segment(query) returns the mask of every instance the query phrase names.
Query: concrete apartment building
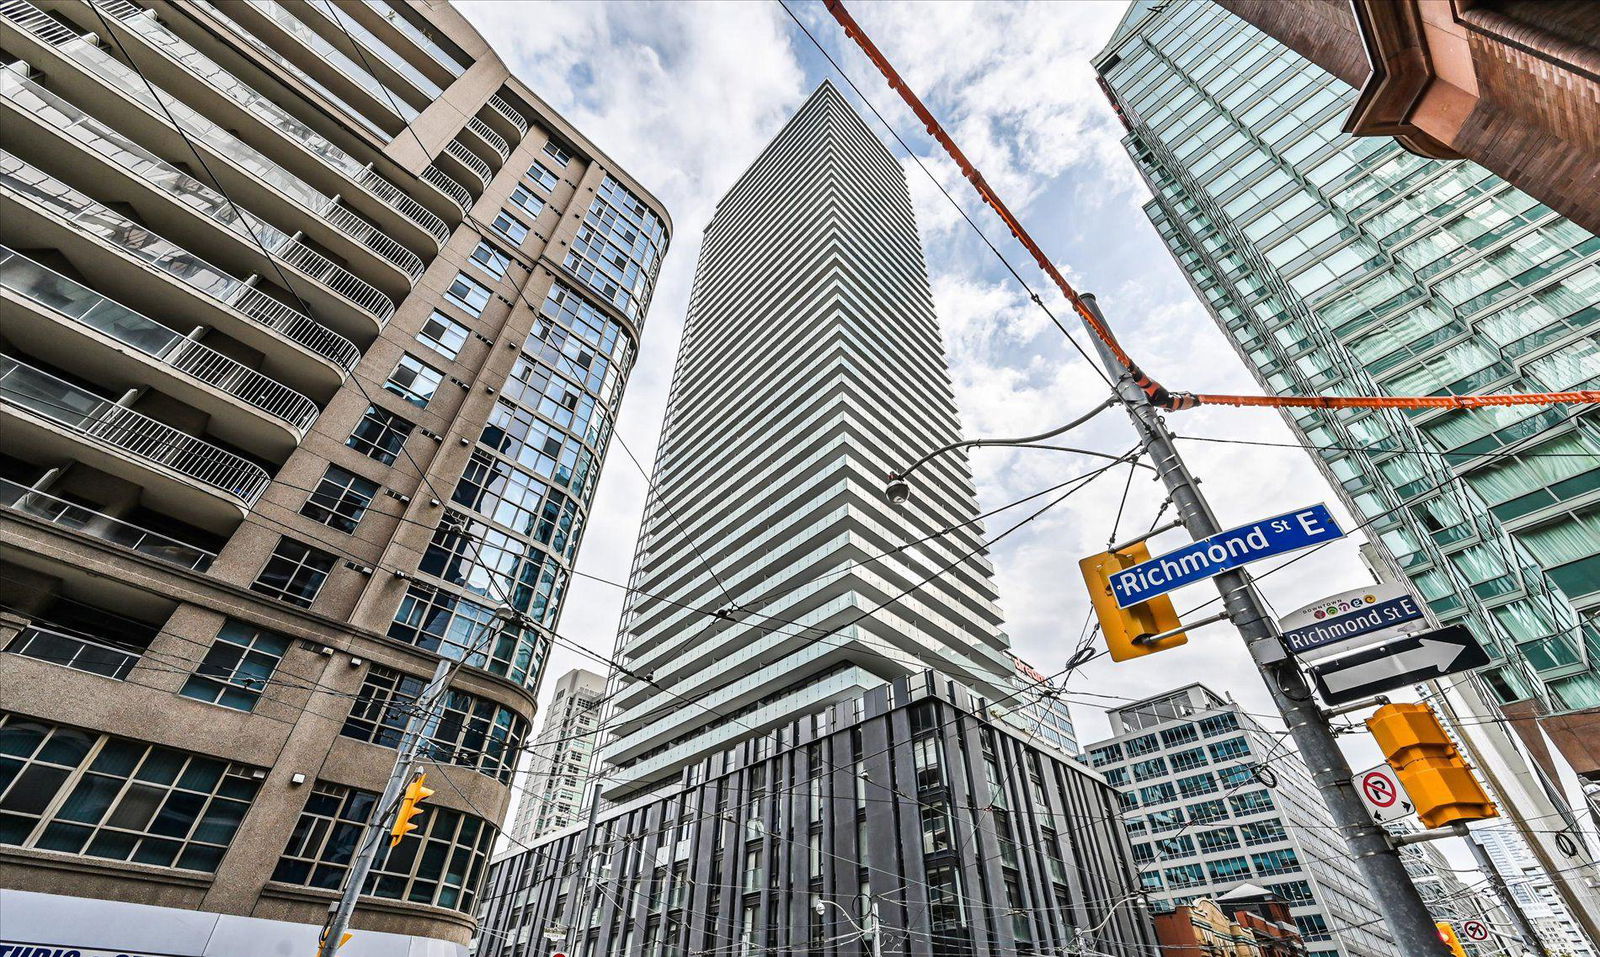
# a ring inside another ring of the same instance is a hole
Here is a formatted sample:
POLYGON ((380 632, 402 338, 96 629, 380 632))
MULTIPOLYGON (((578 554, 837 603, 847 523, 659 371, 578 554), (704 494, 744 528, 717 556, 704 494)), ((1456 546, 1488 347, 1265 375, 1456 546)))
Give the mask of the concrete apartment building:
POLYGON ((1221 899, 1244 884, 1255 884, 1286 902, 1310 957, 1387 957, 1395 947, 1300 757, 1286 745, 1283 735, 1267 732, 1251 715, 1203 685, 1192 684, 1108 711, 1113 736, 1085 747, 1086 761, 1119 789, 1134 860, 1147 898, 1158 912, 1204 898, 1221 899))
POLYGON ((1598 957, 1600 950, 1571 911, 1551 879, 1515 828, 1500 821, 1473 828, 1473 834, 1485 849, 1492 865, 1499 873, 1549 953, 1569 957, 1598 957))
POLYGON ((580 668, 569 671, 556 680, 541 730, 529 747, 530 757, 527 770, 518 777, 520 790, 513 823, 506 833, 512 850, 522 849, 535 839, 586 818, 588 806, 586 796, 606 685, 605 676, 580 668))
POLYGON ((0 686, 0 922, 8 942, 177 954, 309 951, 394 757, 409 707, 441 655, 464 660, 427 749, 434 796, 417 835, 381 856, 354 924, 372 953, 460 953, 533 714, 542 667, 668 233, 666 213, 646 190, 518 80, 453 7, 433 2, 0 0, 0 686))
POLYGON ((597 784, 609 801, 592 832, 578 824, 495 864, 478 947, 483 957, 529 957, 560 949, 593 957, 664 953, 862 955, 872 952, 860 923, 878 910, 885 953, 995 955, 1066 952, 1082 930, 1092 951, 1147 953, 1153 945, 1116 816, 1116 796, 1100 776, 1069 757, 1072 727, 1033 669, 1019 669, 1004 634, 969 470, 961 455, 939 456, 917 474, 909 503, 893 507, 883 494, 884 475, 960 435, 904 171, 831 83, 817 89, 723 197, 707 230, 619 635, 618 657, 637 678, 614 676, 597 784))
MULTIPOLYGON (((1415 395, 1561 391, 1600 384, 1600 237, 1472 161, 1419 158, 1389 137, 1352 137, 1343 126, 1361 94, 1354 87, 1217 4, 1135 1, 1094 64, 1127 132, 1123 144, 1153 193, 1144 209, 1198 296, 1264 391, 1273 394, 1415 395)), ((1599 915, 1600 802, 1600 605, 1600 410, 1581 406, 1470 410, 1286 410, 1283 417, 1368 537, 1367 562, 1378 579, 1410 584, 1435 624, 1464 624, 1489 651, 1493 665, 1451 680, 1436 701, 1578 915, 1599 915)), ((1353 567, 1348 581, 1329 583, 1329 593, 1365 584, 1367 576, 1353 567)))
POLYGON ((1343 129, 1357 136, 1393 136, 1403 147, 1425 158, 1473 160, 1593 232, 1600 232, 1600 6, 1586 0, 1217 0, 1221 4, 1359 91, 1343 129))

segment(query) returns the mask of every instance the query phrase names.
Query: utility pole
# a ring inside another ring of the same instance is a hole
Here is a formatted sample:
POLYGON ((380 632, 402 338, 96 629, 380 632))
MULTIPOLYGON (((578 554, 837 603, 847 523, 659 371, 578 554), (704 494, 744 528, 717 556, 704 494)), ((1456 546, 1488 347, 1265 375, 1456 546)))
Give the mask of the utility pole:
POLYGON ((1505 906, 1515 925, 1524 945, 1539 957, 1549 957, 1549 954, 1526 914, 1484 848, 1468 828, 1462 825, 1463 836, 1473 854, 1476 862, 1505 906))
MULTIPOLYGON (((1232 569, 1214 578, 1228 617, 1234 624, 1266 681, 1270 694, 1364 878, 1367 887, 1393 933, 1400 957, 1438 957, 1449 954, 1427 909, 1386 832, 1370 818, 1351 781, 1353 773, 1305 679, 1284 649, 1282 641, 1244 569, 1232 569)), ((1144 447, 1166 488, 1184 526, 1196 542, 1222 530, 1194 478, 1186 468, 1160 416, 1092 328, 1089 336, 1115 381, 1144 447)), ((1094 295, 1081 296, 1096 318, 1105 323, 1094 295)))
POLYGON ((368 821, 357 853, 346 876, 340 899, 330 906, 330 912, 317 953, 319 957, 335 957, 356 908, 357 902, 387 830, 386 826, 414 772, 418 757, 430 726, 435 722, 435 709, 447 688, 457 662, 448 658, 441 658, 429 683, 415 701, 398 749, 398 756, 386 786, 368 821))

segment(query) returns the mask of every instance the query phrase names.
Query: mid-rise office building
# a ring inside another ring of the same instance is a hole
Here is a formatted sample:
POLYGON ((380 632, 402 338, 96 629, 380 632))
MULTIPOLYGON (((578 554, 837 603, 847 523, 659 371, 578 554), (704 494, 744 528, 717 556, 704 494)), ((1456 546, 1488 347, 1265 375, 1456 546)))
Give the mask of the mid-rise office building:
POLYGON ((527 770, 519 776, 520 785, 514 822, 507 832, 511 849, 521 849, 537 838, 583 819, 587 810, 586 797, 606 683, 605 676, 580 668, 571 670, 556 681, 540 733, 529 747, 531 754, 527 770))
MULTIPOLYGON (((1471 870, 1455 867, 1434 842, 1426 841, 1400 845, 1399 851, 1405 869, 1434 919, 1452 922, 1469 957, 1493 957, 1509 952, 1508 942, 1516 938, 1515 925, 1493 892, 1479 883, 1483 878, 1471 870), (1462 932, 1463 925, 1470 920, 1480 921, 1495 932, 1487 942, 1475 942, 1462 932)), ((1413 833, 1421 829, 1413 825, 1389 825, 1389 831, 1398 834, 1413 833)))
POLYGON ((667 236, 666 214, 649 193, 515 77, 453 7, 423 2, 0 1, 0 503, 0 903, 6 938, 72 949, 190 954, 309 951, 387 777, 412 703, 443 655, 463 662, 425 749, 434 795, 417 835, 381 854, 353 925, 379 953, 464 946, 531 718, 547 649, 667 236))
POLYGON ((1270 733, 1232 701, 1196 683, 1108 711, 1113 736, 1085 747, 1086 761, 1119 789, 1140 882, 1154 908, 1161 911, 1202 898, 1216 898, 1252 882, 1287 902, 1310 957, 1383 957, 1395 947, 1302 761, 1281 733, 1270 733))
POLYGON ((1046 700, 1047 740, 1023 702, 1043 694, 1037 673, 1022 681, 1002 631, 970 477, 960 456, 937 458, 918 474, 911 502, 896 510, 883 497, 883 476, 959 435, 904 172, 832 85, 822 85, 723 197, 705 239, 618 643, 627 673, 614 677, 598 784, 613 803, 588 824, 562 830, 495 864, 478 946, 483 957, 524 957, 564 948, 592 957, 683 953, 867 955, 874 929, 885 954, 1002 955, 1067 952, 1079 939, 1094 952, 1147 953, 1153 945, 1109 785, 1069 755, 1070 723, 1046 700))
MULTIPOLYGON (((1123 142, 1154 195, 1143 207, 1193 287, 1263 390, 1275 394, 1418 395, 1558 391, 1600 384, 1600 239, 1479 165, 1419 158, 1388 137, 1355 137, 1341 129, 1358 95, 1354 88, 1217 4, 1137 1, 1094 63, 1128 133, 1123 142)), ((1577 911, 1600 915, 1593 880, 1557 845, 1595 832, 1595 812, 1582 790, 1600 778, 1600 652, 1600 411, 1592 406, 1522 406, 1464 410, 1286 409, 1285 420, 1370 538, 1373 567, 1382 579, 1410 583, 1436 623, 1465 625, 1490 652, 1492 666, 1452 682, 1441 702, 1510 815, 1518 819, 1577 911)), ((1329 592, 1363 585, 1367 576, 1354 569, 1329 592)))

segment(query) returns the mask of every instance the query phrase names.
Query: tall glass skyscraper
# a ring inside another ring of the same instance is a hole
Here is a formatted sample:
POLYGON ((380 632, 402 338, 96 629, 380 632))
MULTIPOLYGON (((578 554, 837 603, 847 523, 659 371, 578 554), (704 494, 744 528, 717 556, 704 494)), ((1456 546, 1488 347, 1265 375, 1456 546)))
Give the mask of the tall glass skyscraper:
MULTIPOLYGON (((1440 162, 1413 156, 1387 137, 1355 138, 1340 131, 1357 91, 1216 4, 1137 1, 1094 63, 1128 133, 1124 144, 1155 195, 1144 208, 1196 291, 1264 388, 1274 393, 1428 395, 1592 389, 1600 379, 1600 240, 1471 162, 1440 162)), ((1502 798, 1529 816, 1593 829, 1581 790, 1559 780, 1600 780, 1600 761, 1578 742, 1600 736, 1600 683, 1600 418, 1591 408, 1527 406, 1467 411, 1293 410, 1284 416, 1371 537, 1380 574, 1411 583, 1440 623, 1464 623, 1490 651, 1495 663, 1454 693, 1468 712, 1531 717, 1514 725, 1474 718, 1461 729, 1504 765, 1495 775, 1502 798)))
POLYGON ((989 698, 1007 697, 1019 678, 1001 622, 969 470, 962 455, 941 455, 919 471, 912 501, 892 508, 882 494, 884 475, 960 435, 905 177, 891 155, 832 86, 824 83, 724 196, 707 230, 635 560, 617 653, 632 672, 652 675, 654 684, 618 674, 613 739, 602 748, 608 797, 667 780, 705 755, 896 678, 931 669, 989 698))

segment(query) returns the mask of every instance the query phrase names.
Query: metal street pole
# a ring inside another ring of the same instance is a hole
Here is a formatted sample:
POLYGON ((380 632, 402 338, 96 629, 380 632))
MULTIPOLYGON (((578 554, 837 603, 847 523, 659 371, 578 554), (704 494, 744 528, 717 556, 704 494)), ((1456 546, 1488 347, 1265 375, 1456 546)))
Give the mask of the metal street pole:
POLYGON ((1463 825, 1463 835, 1479 867, 1483 872, 1513 920, 1524 945, 1540 957, 1550 957, 1541 938, 1537 934, 1526 914, 1484 848, 1470 830, 1463 825))
POLYGON ((447 658, 441 658, 429 683, 415 701, 400 744, 397 759, 385 788, 366 826, 359 849, 346 876, 340 899, 330 906, 330 914, 318 950, 318 957, 334 957, 356 909, 357 902, 387 830, 386 825, 412 775, 435 710, 447 687, 457 662, 447 658))
MULTIPOLYGON (((1366 887, 1392 931, 1400 957, 1440 957, 1448 954, 1433 920, 1385 831, 1370 818, 1351 781, 1352 771, 1306 681, 1284 649, 1275 624, 1267 614, 1245 569, 1234 569, 1214 578, 1225 608, 1256 663, 1292 737, 1365 880, 1366 887)), ((1091 328, 1090 337, 1116 382, 1145 450, 1160 475, 1186 528, 1196 542, 1222 530, 1191 473, 1187 470, 1159 414, 1091 328)), ((1081 297, 1096 317, 1105 322, 1093 294, 1081 297)))

